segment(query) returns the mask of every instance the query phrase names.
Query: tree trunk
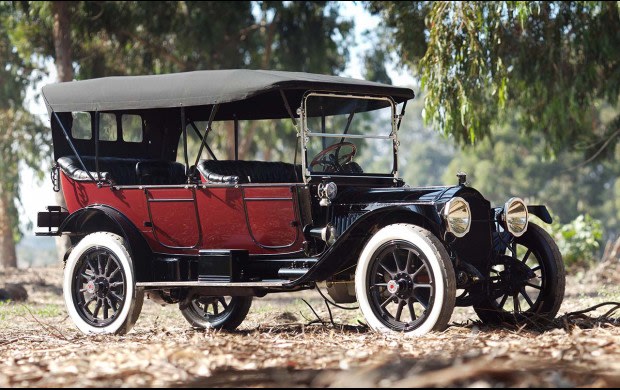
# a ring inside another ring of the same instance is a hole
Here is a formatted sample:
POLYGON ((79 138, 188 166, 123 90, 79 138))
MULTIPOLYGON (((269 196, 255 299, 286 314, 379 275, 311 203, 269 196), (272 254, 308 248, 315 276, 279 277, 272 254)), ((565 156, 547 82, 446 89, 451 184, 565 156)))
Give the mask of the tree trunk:
POLYGON ((0 183, 0 265, 4 268, 17 268, 17 259, 15 247, 15 242, 13 234, 11 216, 9 213, 9 200, 0 183))
MULTIPOLYGON (((71 26, 69 4, 67 1, 52 1, 51 6, 54 19, 53 36, 55 52, 55 64, 58 75, 58 81, 63 82, 72 81, 74 76, 72 64, 71 26)), ((60 236, 56 238, 56 243, 58 259, 62 260, 65 254, 69 249, 71 245, 69 238, 66 236, 60 236)), ((58 205, 66 209, 66 203, 62 191, 55 194, 56 201, 58 205)))
POLYGON ((72 63, 71 33, 70 19, 69 2, 65 1, 52 1, 51 6, 54 19, 53 36, 55 52, 55 64, 60 82, 72 81, 74 76, 73 72, 72 63))

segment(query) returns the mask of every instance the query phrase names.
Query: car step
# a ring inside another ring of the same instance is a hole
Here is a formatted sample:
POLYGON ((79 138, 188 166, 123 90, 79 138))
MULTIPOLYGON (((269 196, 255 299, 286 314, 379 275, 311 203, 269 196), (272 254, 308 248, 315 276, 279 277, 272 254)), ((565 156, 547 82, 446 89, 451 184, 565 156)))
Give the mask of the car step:
POLYGON ((286 284, 290 283, 290 280, 274 280, 270 281, 250 282, 230 282, 184 281, 153 282, 137 282, 135 286, 144 288, 148 287, 167 288, 194 287, 263 287, 265 288, 282 287, 286 284))

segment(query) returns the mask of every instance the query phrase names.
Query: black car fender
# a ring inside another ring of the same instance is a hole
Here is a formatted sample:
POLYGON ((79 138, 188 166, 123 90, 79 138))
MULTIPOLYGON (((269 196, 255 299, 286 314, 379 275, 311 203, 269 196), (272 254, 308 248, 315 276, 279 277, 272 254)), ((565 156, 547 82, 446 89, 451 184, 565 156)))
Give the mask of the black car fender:
POLYGON ((292 286, 307 282, 322 281, 343 270, 353 267, 357 263, 358 258, 367 242, 373 234, 381 228, 396 223, 407 223, 422 227, 441 238, 441 223, 434 204, 415 204, 411 205, 393 205, 382 207, 377 207, 361 216, 337 238, 333 245, 329 246, 319 257, 318 262, 304 275, 290 284, 292 286))
POLYGON ((548 224, 551 224, 553 220, 548 210, 545 205, 528 205, 527 208, 529 214, 533 214, 539 218, 544 222, 548 224))
POLYGON ((75 233, 71 236, 72 244, 74 245, 87 234, 101 231, 105 231, 117 234, 125 239, 129 246, 128 250, 134 264, 134 269, 136 281, 151 281, 152 277, 148 263, 152 256, 151 250, 142 235, 133 223, 119 211, 111 207, 103 205, 93 205, 78 210, 68 216, 59 227, 58 231, 66 233, 75 233), (74 234, 79 232, 79 236, 74 234))

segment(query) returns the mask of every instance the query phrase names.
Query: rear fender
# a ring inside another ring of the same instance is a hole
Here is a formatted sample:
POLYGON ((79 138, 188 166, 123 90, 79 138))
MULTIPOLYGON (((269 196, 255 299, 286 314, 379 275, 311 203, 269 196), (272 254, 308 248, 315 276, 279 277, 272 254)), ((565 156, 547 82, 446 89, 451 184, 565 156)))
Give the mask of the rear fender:
POLYGON ((137 282, 145 282, 152 281, 152 272, 150 272, 149 262, 152 257, 152 253, 148 245, 139 230, 119 211, 108 206, 100 205, 94 205, 76 211, 67 217, 59 228, 59 232, 70 233, 72 244, 76 245, 78 241, 86 235, 94 232, 105 231, 117 234, 125 239, 129 246, 128 249, 134 264, 134 270, 137 282))

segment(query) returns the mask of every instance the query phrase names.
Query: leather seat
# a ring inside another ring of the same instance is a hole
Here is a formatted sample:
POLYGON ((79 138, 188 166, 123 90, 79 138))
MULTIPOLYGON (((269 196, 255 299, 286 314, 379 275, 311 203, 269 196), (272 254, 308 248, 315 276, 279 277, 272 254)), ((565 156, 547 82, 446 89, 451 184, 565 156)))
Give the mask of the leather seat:
MULTIPOLYGON (((106 181, 111 181, 117 185, 160 184, 182 184, 185 180, 184 166, 175 162, 164 161, 160 160, 145 160, 126 158, 104 157, 99 157, 99 169, 102 179, 106 181), (138 173, 144 174, 141 182, 138 173)), ((74 180, 79 181, 90 181, 91 179, 78 160, 75 156, 66 156, 58 159, 58 164, 65 174, 74 180)), ((83 156, 82 160, 92 176, 96 179, 97 175, 95 169, 95 160, 94 156, 83 156)))
POLYGON ((239 183, 296 183, 302 181, 302 174, 301 165, 297 165, 281 162, 247 161, 221 160, 201 160, 197 166, 198 170, 205 179, 210 182, 234 184, 239 183))
POLYGON ((135 168, 138 184, 145 185, 173 185, 184 184, 186 181, 185 170, 185 166, 179 163, 160 160, 148 160, 146 161, 140 161, 136 164, 135 168))

